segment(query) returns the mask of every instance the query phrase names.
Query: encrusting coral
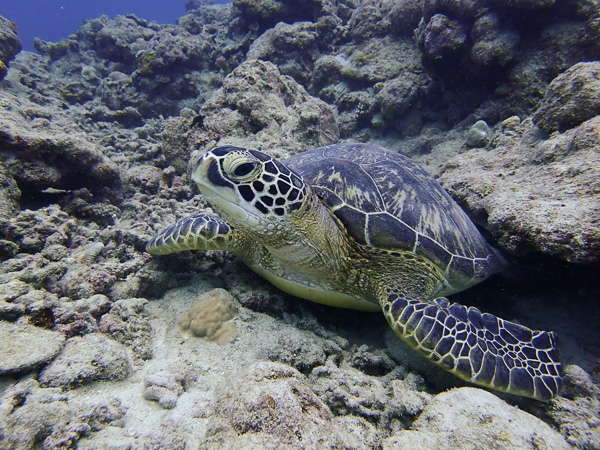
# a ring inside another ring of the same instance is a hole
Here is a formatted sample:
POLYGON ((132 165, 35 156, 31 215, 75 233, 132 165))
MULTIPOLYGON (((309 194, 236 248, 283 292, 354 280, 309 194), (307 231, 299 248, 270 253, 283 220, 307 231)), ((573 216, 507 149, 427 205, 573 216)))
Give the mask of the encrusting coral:
POLYGON ((200 296, 201 300, 194 305, 191 310, 178 316, 177 327, 183 334, 190 336, 192 335, 202 337, 209 341, 214 341, 221 345, 226 344, 236 331, 236 324, 230 321, 235 316, 236 312, 231 294, 224 289, 216 288, 200 296))

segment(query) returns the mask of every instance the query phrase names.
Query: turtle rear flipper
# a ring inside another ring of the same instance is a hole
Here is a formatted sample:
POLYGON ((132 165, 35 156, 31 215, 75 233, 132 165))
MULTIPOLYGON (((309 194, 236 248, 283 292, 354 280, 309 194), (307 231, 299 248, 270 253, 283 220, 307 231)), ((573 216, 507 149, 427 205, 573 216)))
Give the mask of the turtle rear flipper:
POLYGON ((514 394, 542 400, 550 400, 558 394, 562 387, 562 368, 554 332, 535 331, 521 325, 504 320, 473 307, 468 308, 457 303, 452 304, 445 298, 438 298, 432 302, 407 299, 392 293, 381 303, 387 320, 398 336, 410 346, 443 368, 465 380, 479 385, 514 394))
POLYGON ((232 240, 233 228, 223 219, 217 216, 205 214, 196 214, 183 219, 161 232, 148 242, 146 249, 147 252, 155 255, 163 255, 188 250, 229 250, 229 244, 232 240))

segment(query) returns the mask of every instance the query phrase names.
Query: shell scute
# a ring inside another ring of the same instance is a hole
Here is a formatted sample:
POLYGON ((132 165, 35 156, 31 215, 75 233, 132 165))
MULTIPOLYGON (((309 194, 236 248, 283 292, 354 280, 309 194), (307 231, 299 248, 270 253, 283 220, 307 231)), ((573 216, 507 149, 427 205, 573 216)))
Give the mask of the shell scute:
POLYGON ((445 275, 450 285, 462 289, 504 267, 504 260, 485 240, 465 213, 430 174, 409 158, 376 145, 351 143, 353 144, 335 144, 293 156, 284 163, 304 177, 331 212, 339 218, 354 241, 384 250, 413 251, 436 265, 445 275))
POLYGON ((370 215, 369 219, 367 235, 368 236, 370 245, 384 249, 400 249, 409 251, 413 250, 417 241, 417 235, 415 231, 400 220, 386 212, 370 215))

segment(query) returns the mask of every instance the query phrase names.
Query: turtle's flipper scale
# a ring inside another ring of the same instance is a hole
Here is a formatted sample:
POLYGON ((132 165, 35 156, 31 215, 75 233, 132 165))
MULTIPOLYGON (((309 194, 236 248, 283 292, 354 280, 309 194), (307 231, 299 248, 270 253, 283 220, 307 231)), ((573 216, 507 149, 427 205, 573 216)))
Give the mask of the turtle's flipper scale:
POLYGON ((403 298, 392 292, 382 303, 384 314, 397 335, 418 351, 445 369, 465 380, 497 390, 540 400, 549 400, 558 394, 562 387, 562 367, 554 333, 533 330, 480 311, 473 307, 468 308, 456 303, 452 304, 445 298, 438 298, 433 303, 403 298))
POLYGON ((188 250, 227 250, 227 246, 231 238, 232 228, 227 222, 219 217, 205 214, 196 214, 183 219, 171 226, 161 232, 149 241, 146 247, 146 251, 155 255, 161 255, 188 250))

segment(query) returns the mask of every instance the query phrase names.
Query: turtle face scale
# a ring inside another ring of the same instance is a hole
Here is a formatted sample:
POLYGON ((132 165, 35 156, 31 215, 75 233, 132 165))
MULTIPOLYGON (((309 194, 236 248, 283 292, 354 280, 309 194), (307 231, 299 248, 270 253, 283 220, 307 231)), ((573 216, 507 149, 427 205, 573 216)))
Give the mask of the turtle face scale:
POLYGON ((269 156, 260 152, 231 146, 213 148, 203 155, 192 173, 192 178, 197 184, 201 193, 227 218, 238 225, 251 227, 255 230, 266 224, 284 221, 288 215, 300 209, 307 194, 307 189, 302 177, 269 156))

